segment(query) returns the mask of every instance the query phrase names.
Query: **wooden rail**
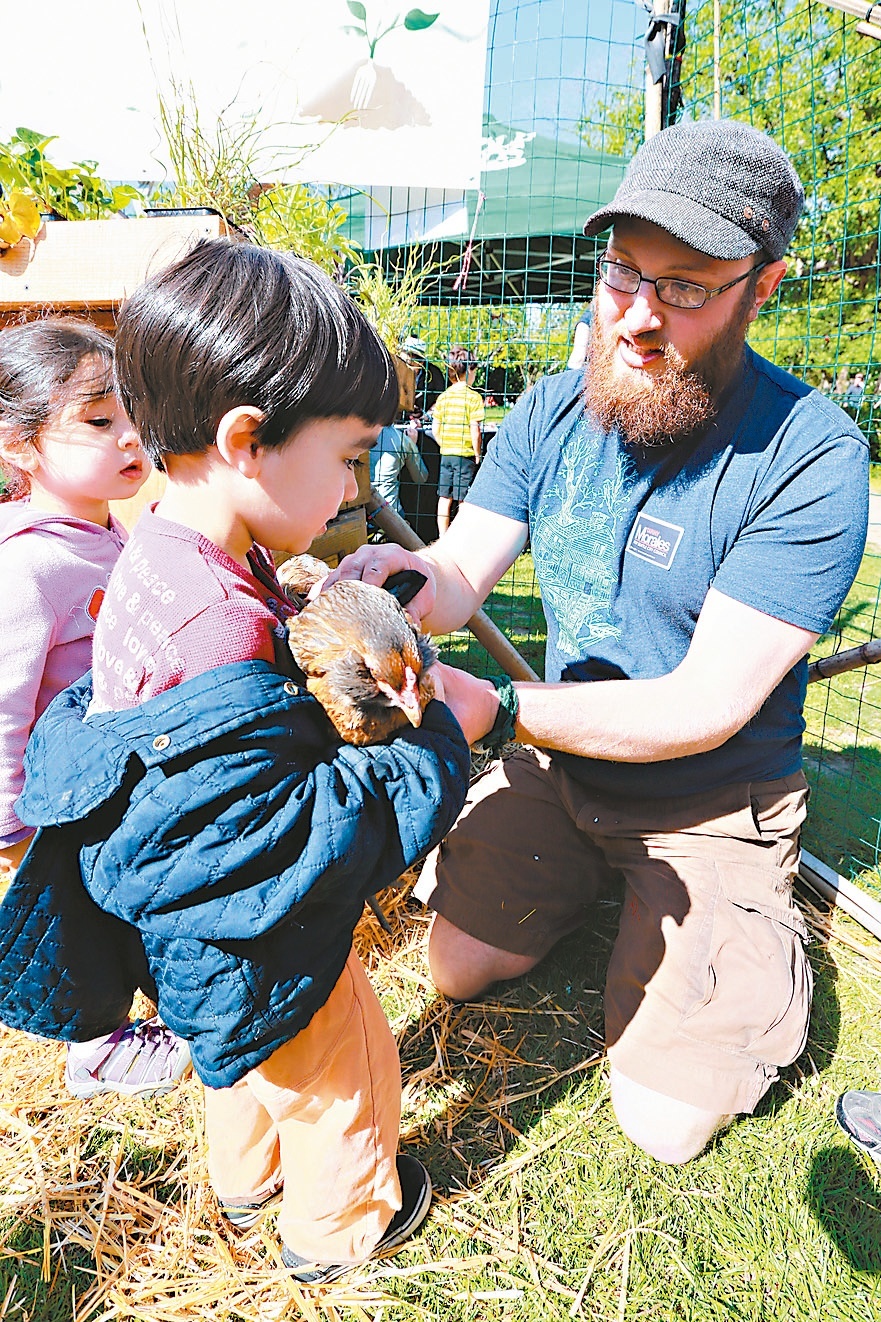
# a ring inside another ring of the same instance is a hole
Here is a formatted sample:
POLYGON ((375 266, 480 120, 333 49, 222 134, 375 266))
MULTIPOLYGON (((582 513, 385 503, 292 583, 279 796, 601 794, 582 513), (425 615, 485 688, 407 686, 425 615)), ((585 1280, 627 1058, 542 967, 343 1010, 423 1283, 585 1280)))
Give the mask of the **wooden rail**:
MULTIPOLYGON (((540 677, 524 659, 482 609, 476 612, 467 622, 467 627, 491 656, 512 679, 524 681, 540 681, 540 677)), ((389 539, 411 551, 417 552, 426 546, 406 521, 393 510, 388 505, 374 489, 366 507, 373 523, 382 530, 389 539)))
POLYGON ((858 33, 881 41, 881 3, 867 4, 862 0, 821 0, 826 6, 861 20, 856 26, 858 33))
POLYGON ((808 667, 808 684, 881 661, 881 639, 873 639, 858 647, 846 650, 810 663, 808 667))

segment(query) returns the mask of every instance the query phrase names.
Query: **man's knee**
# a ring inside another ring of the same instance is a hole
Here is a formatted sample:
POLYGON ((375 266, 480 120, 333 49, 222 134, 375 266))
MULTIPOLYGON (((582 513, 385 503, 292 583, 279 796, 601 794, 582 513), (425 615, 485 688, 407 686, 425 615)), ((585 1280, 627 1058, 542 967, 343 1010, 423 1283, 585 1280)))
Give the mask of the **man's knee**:
POLYGON ((611 1071, 611 1088, 613 1107, 620 1127, 632 1142, 657 1160, 670 1164, 685 1164, 703 1151, 715 1133, 729 1124, 734 1117, 727 1114, 707 1111, 673 1099, 628 1079, 613 1067, 611 1071))
POLYGON ((534 958, 518 955, 496 948, 469 935, 436 913, 429 938, 428 956, 431 975, 436 987, 445 995, 455 1000, 469 1000, 481 994, 494 982, 517 977, 529 971, 538 961, 534 958))

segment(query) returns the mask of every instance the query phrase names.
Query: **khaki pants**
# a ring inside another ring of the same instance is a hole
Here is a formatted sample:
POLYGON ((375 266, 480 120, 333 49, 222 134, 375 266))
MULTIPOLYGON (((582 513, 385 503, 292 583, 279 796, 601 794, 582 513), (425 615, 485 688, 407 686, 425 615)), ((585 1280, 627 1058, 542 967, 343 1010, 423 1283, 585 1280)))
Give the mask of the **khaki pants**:
POLYGON ((302 1032, 276 1050, 270 1059, 228 1089, 204 1089, 210 1178, 220 1201, 257 1201, 284 1185, 278 1232, 284 1243, 301 1257, 320 1262, 358 1262, 370 1255, 402 1201, 396 1167, 402 1083, 395 1039, 364 970, 353 949, 331 996, 302 1032))
POLYGON ((677 1100, 717 1113, 752 1111, 779 1071, 801 1053, 806 1039, 812 986, 804 923, 791 895, 807 792, 803 776, 727 786, 687 797, 649 800, 600 795, 582 785, 542 751, 525 747, 476 778, 456 825, 426 863, 414 893, 458 928, 493 947, 539 959, 563 936, 589 922, 592 903, 606 883, 624 880, 624 902, 605 987, 606 1040, 610 1061, 629 1079, 677 1100))

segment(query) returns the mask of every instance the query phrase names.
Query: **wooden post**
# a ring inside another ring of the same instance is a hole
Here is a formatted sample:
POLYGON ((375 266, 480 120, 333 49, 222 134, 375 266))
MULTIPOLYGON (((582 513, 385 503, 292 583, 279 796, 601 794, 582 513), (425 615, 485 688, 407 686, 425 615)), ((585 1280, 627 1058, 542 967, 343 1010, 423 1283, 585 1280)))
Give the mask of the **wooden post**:
POLYGON ((713 19, 713 76, 714 98, 714 120, 721 120, 721 0, 714 0, 713 19))
MULTIPOLYGON (((467 626, 490 655, 513 680, 540 682, 540 677, 524 659, 481 608, 467 622, 467 626)), ((425 544, 404 519, 388 506, 373 489, 367 509, 374 523, 393 541, 407 549, 416 552, 425 548, 425 544)))
MULTIPOLYGON (((645 114, 644 118, 645 140, 648 140, 661 129, 663 116, 664 79, 654 83, 648 63, 646 69, 645 114)), ((671 10, 671 0, 654 0, 653 11, 655 15, 669 14, 671 10)), ((665 39, 665 48, 669 54, 670 30, 668 27, 665 39)))
POLYGON ((848 649, 825 658, 821 658, 809 664, 807 682, 811 683, 859 668, 875 664, 881 661, 881 639, 871 639, 859 647, 848 649))

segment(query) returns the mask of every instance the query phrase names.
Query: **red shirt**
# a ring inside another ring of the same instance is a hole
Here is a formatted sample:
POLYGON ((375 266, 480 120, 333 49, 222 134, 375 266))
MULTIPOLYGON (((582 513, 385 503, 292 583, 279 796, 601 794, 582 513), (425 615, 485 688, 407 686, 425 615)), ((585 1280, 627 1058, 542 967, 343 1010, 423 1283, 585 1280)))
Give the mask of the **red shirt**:
POLYGON ((141 515, 111 575, 97 621, 93 645, 93 711, 130 709, 175 685, 218 666, 246 660, 276 661, 275 640, 285 641, 284 620, 295 612, 275 580, 271 562, 256 546, 250 553, 255 573, 249 573, 207 537, 147 510, 141 515))

